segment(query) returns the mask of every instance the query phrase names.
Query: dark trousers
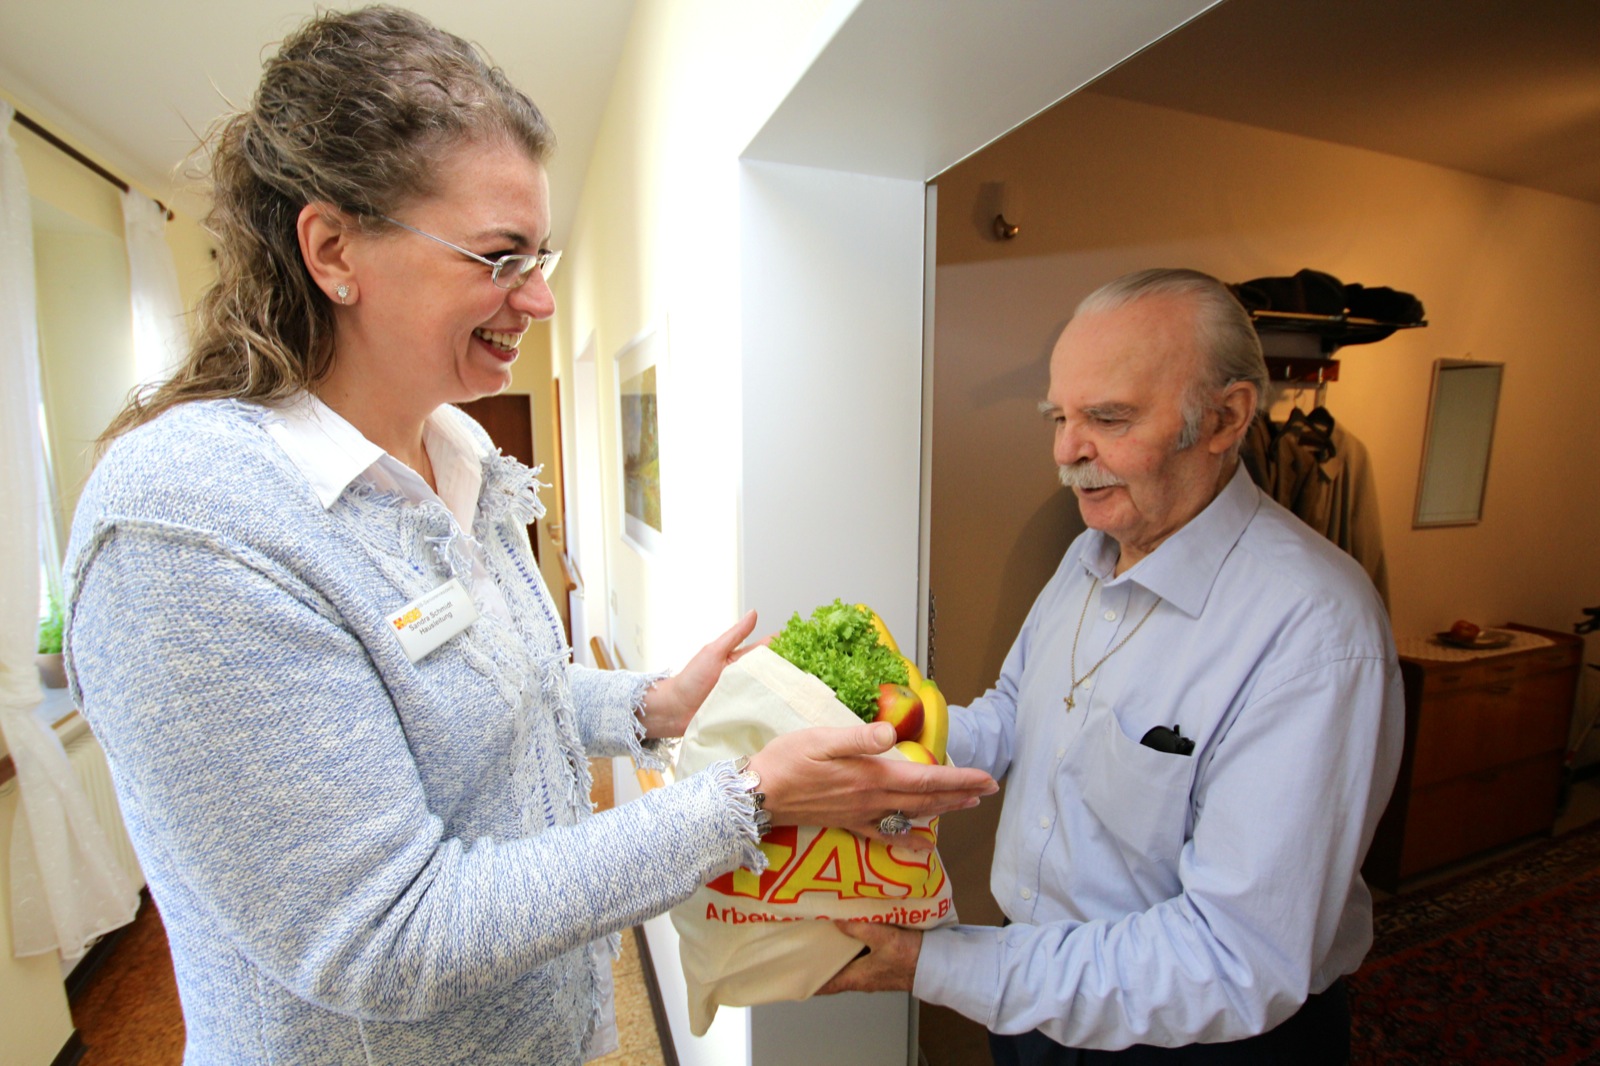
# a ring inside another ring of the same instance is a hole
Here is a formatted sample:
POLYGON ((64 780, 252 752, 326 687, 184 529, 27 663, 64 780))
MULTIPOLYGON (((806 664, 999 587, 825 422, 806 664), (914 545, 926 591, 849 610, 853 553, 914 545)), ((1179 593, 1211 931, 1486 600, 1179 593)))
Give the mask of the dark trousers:
POLYGON ((1139 1045, 1116 1051, 1070 1049, 1054 1042, 1036 1030, 1015 1036, 988 1035, 995 1066, 1219 1066, 1342 1066, 1350 1060, 1350 1015, 1345 981, 1341 978, 1321 994, 1311 996, 1295 1014, 1270 1031, 1236 1041, 1171 1048, 1139 1045))

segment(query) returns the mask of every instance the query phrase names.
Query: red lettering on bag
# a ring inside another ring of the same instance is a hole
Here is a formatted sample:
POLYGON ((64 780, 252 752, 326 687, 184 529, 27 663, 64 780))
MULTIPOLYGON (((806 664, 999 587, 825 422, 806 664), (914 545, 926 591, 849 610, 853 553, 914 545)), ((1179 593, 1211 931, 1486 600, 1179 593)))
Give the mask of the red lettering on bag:
POLYGON ((783 826, 772 829, 762 841, 761 848, 768 860, 768 868, 760 876, 742 867, 720 876, 708 883, 707 888, 720 894, 764 900, 783 875, 784 868, 791 862, 797 846, 798 826, 783 826))
MULTIPOLYGON (((935 851, 917 852, 861 838, 843 829, 806 830, 810 842, 801 851, 798 827, 789 826, 772 829, 761 845, 770 865, 760 876, 742 867, 710 881, 706 888, 723 895, 761 901, 778 907, 795 903, 803 894, 816 893, 843 899, 901 900, 933 898, 946 886, 946 875, 935 851)), ((708 920, 739 923, 760 920, 781 920, 774 916, 740 915, 726 907, 720 916, 708 912, 708 920)), ((936 841, 937 818, 931 826, 912 829, 930 842, 936 841)), ((942 918, 949 912, 949 900, 940 902, 942 918)))
POLYGON ((833 895, 841 899, 859 897, 864 878, 858 837, 846 830, 829 828, 819 833, 801 856, 792 871, 786 873, 779 884, 767 898, 773 904, 793 903, 802 893, 815 892, 833 895))

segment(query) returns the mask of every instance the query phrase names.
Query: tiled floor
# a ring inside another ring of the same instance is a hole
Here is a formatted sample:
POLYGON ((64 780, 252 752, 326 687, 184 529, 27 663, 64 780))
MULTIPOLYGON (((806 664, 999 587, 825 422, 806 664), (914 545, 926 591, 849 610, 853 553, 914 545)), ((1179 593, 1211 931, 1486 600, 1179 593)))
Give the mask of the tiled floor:
MULTIPOLYGON (((657 1032, 637 943, 637 934, 631 930, 622 935, 622 954, 613 965, 619 1047, 615 1053, 595 1060, 593 1066, 664 1066, 662 1044, 657 1032)), ((591 759, 591 772, 595 782, 591 796, 598 809, 608 809, 614 801, 610 758, 591 759)))
POLYGON ((662 1047, 656 1028, 642 970, 642 961, 637 948, 637 934, 631 930, 622 936, 623 953, 613 966, 613 977, 616 990, 615 1010, 618 1028, 619 1046, 617 1051, 594 1061, 593 1066, 664 1066, 662 1047))

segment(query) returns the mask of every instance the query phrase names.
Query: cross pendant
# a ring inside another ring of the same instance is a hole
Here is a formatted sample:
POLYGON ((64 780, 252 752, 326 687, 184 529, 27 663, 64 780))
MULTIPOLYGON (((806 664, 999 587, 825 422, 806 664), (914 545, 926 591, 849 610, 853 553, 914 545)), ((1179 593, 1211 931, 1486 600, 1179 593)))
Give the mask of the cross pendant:
POLYGON ((1075 699, 1073 695, 1069 693, 1064 699, 1066 711, 1070 711, 1075 705, 1075 699))

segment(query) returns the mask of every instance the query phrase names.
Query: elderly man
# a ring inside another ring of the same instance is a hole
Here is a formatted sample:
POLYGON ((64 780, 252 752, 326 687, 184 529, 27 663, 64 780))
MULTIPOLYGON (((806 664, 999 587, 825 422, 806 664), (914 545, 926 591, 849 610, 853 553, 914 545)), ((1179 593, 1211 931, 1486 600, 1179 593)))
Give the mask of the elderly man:
POLYGON ((1261 402, 1267 373, 1249 318, 1220 282, 1194 271, 1152 270, 1117 279, 1084 299, 1053 351, 1047 404, 1061 481, 1076 494, 1086 526, 1033 606, 993 688, 952 720, 951 760, 1009 778, 990 885, 1009 921, 1003 928, 961 926, 925 933, 857 924, 845 929, 871 947, 823 990, 903 989, 985 1024, 997 1063, 1134 1062, 1340 1062, 1349 1056, 1349 1017, 1342 976, 1357 969, 1371 943, 1371 896, 1358 871, 1395 778, 1402 742, 1403 696, 1385 609, 1359 566, 1258 490, 1241 467, 1237 449, 1261 402))

